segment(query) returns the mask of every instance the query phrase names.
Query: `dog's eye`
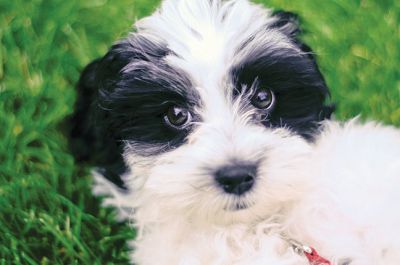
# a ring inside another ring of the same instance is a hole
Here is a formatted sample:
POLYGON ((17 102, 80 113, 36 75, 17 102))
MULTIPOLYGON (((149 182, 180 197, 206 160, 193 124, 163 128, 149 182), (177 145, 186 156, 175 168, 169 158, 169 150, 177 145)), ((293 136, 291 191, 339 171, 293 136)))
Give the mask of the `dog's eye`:
POLYGON ((274 105, 275 101, 275 97, 272 91, 268 89, 264 88, 262 88, 256 90, 252 98, 251 97, 251 102, 256 108, 261 109, 269 109, 274 105))
POLYGON ((191 120, 191 116, 190 112, 186 109, 178 106, 171 106, 167 111, 166 115, 164 117, 165 122, 170 126, 176 129, 181 129, 185 127, 191 120))

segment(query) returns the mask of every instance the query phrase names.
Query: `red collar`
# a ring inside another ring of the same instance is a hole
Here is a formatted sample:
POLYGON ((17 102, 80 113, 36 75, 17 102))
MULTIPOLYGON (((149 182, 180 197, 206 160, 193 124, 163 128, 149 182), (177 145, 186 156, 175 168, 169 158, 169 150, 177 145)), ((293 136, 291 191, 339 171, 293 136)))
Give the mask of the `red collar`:
POLYGON ((331 262, 324 258, 320 256, 319 255, 314 248, 308 248, 311 250, 309 254, 309 252, 304 252, 304 254, 307 258, 309 261, 311 265, 331 265, 331 262))
POLYGON ((314 248, 304 245, 297 241, 293 240, 289 240, 289 242, 292 246, 295 252, 301 255, 305 255, 308 260, 309 260, 310 264, 311 265, 332 265, 332 263, 328 260, 320 256, 314 248))

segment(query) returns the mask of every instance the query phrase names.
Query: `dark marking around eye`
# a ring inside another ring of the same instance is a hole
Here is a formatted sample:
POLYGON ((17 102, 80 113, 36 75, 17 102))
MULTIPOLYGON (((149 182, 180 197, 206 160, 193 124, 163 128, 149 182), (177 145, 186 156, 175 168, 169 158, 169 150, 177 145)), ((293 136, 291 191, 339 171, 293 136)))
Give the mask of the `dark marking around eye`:
MULTIPOLYGON (((266 117, 263 118, 263 124, 268 127, 286 127, 306 137, 312 135, 320 120, 329 117, 332 110, 331 106, 325 106, 325 99, 330 96, 323 78, 313 58, 301 52, 300 49, 291 48, 287 48, 277 45, 270 44, 260 45, 251 44, 252 38, 237 55, 239 59, 231 68, 230 72, 230 76, 235 89, 239 90, 238 94, 242 93, 241 89, 251 87, 255 80, 258 82, 256 88, 272 88, 276 101, 266 117), (246 51, 247 47, 251 50, 246 51)), ((268 106, 268 94, 257 94, 252 100, 252 104, 260 110, 268 106)))

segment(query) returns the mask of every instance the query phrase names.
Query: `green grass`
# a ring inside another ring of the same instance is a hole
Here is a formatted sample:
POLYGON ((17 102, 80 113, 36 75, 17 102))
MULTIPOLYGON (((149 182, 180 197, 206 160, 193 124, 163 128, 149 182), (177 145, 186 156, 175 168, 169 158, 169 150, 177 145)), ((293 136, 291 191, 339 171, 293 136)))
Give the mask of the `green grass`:
MULTIPOLYGON (((158 1, 150 0, 84 0, 29 0, 0 0, 0 232, 0 265, 21 264, 128 264, 126 240, 134 237, 134 232, 124 224, 115 222, 115 210, 100 208, 99 200, 90 195, 90 176, 88 168, 76 165, 67 148, 67 140, 63 134, 62 125, 66 117, 71 114, 76 95, 74 87, 82 68, 91 60, 103 54, 111 43, 126 34, 135 18, 149 14, 158 1)), ((400 30, 398 24, 400 20, 400 2, 396 0, 303 0, 299 1, 287 0, 257 1, 300 14, 305 30, 304 38, 319 55, 318 60, 332 92, 333 101, 338 102, 337 118, 344 119, 358 114, 400 126, 400 30)))

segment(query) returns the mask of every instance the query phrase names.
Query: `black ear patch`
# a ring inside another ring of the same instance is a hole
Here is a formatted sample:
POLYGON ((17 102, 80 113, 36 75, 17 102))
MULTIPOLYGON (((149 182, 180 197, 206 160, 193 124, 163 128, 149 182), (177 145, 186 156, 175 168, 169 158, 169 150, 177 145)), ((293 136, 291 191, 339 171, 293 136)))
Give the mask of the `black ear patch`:
POLYGON ((73 115, 69 120, 70 134, 70 149, 78 162, 87 162, 98 167, 98 168, 105 177, 122 187, 123 183, 119 176, 127 170, 122 157, 123 149, 122 143, 117 131, 112 128, 110 121, 111 112, 102 105, 102 95, 105 93, 112 93, 117 88, 116 83, 122 79, 122 74, 123 70, 129 63, 137 61, 146 62, 164 57, 166 54, 166 50, 155 44, 145 38, 138 35, 133 37, 127 38, 112 46, 106 55, 102 58, 95 60, 86 67, 82 72, 77 86, 78 96, 75 107, 75 111, 73 115))
POLYGON ((269 27, 273 28, 277 29, 286 35, 292 38, 296 38, 301 32, 299 24, 299 19, 298 15, 295 14, 290 12, 282 11, 275 11, 273 15, 276 19, 276 21, 269 27))
POLYGON ((272 14, 276 20, 271 26, 271 28, 275 28, 286 35, 304 52, 315 62, 315 57, 313 52, 311 48, 306 44, 299 39, 303 31, 300 27, 300 19, 298 15, 294 13, 290 12, 282 11, 277 11, 272 14))
MULTIPOLYGON (((306 54, 313 64, 317 74, 325 86, 328 93, 327 93, 326 97, 329 98, 330 94, 326 84, 326 82, 320 70, 314 53, 310 46, 304 43, 300 38, 302 33, 304 33, 300 26, 300 17, 294 13, 281 10, 273 12, 273 16, 277 19, 270 27, 275 28, 286 35, 306 54)), ((328 104, 323 106, 319 115, 319 120, 330 119, 332 114, 335 110, 335 104, 328 104)))
POLYGON ((97 101, 98 93, 98 83, 97 76, 101 60, 97 59, 88 65, 83 71, 80 77, 77 87, 78 95, 73 116, 68 121, 70 129, 69 136, 69 147, 77 162, 82 163, 88 162, 92 165, 100 166, 101 173, 108 179, 123 189, 123 182, 119 176, 126 171, 126 168, 121 155, 122 153, 121 146, 108 134, 107 129, 103 127, 99 121, 101 114, 97 111, 98 105, 97 101))

